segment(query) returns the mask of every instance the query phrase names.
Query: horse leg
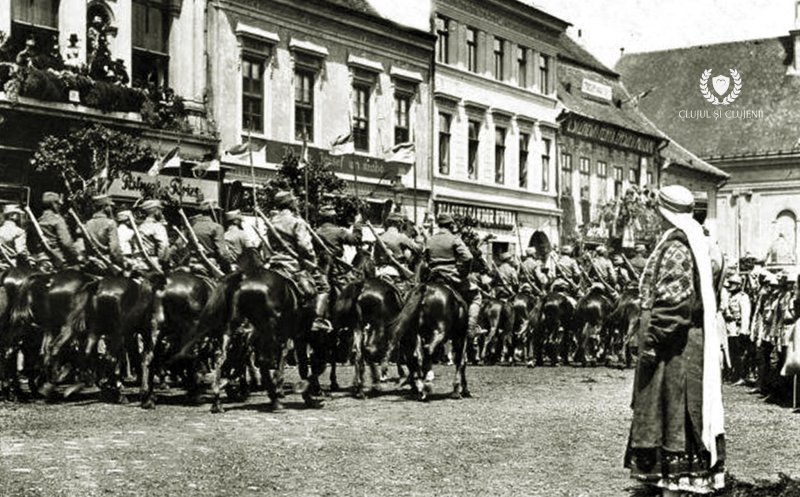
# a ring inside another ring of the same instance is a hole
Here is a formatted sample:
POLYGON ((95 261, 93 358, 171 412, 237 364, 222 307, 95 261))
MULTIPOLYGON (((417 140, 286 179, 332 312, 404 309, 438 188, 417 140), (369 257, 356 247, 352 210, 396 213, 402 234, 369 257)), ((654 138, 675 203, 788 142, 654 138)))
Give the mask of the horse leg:
POLYGON ((365 366, 364 353, 364 345, 366 330, 363 329, 359 323, 353 329, 353 351, 354 366, 353 389, 353 393, 356 398, 361 399, 365 399, 364 384, 364 370, 365 366))
POLYGON ((453 389, 451 397, 455 399, 460 399, 464 396, 470 396, 467 386, 465 373, 466 363, 466 349, 467 341, 465 336, 453 337, 452 346, 454 351, 455 371, 453 383, 453 389))
POLYGON ((227 353, 230 341, 231 330, 236 328, 231 324, 223 334, 218 348, 214 354, 214 363, 212 385, 212 390, 213 398, 211 410, 212 413, 223 413, 224 409, 221 402, 220 393, 223 387, 222 382, 222 374, 223 366, 227 359, 227 353))

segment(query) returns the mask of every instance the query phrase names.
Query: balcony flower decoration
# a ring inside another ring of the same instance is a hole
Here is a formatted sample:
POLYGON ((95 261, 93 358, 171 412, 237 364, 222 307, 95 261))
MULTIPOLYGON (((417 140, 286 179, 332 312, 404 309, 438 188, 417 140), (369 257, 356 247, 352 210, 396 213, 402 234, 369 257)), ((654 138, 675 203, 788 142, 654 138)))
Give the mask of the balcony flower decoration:
MULTIPOLYGON (((129 112, 140 113, 144 122, 157 129, 174 129, 187 132, 191 131, 186 120, 186 112, 182 101, 171 89, 133 88, 127 86, 130 80, 123 61, 119 59, 112 60, 105 37, 100 35, 89 65, 76 62, 72 56, 67 63, 63 60, 57 45, 46 51, 39 50, 34 39, 24 41, 24 48, 15 54, 13 47, 21 44, 10 39, 0 39, 0 86, 6 93, 7 98, 14 100, 23 97, 56 102, 70 102, 70 92, 78 92, 80 103, 105 112, 129 112)), ((69 54, 77 40, 70 39, 71 46, 65 51, 69 54)))

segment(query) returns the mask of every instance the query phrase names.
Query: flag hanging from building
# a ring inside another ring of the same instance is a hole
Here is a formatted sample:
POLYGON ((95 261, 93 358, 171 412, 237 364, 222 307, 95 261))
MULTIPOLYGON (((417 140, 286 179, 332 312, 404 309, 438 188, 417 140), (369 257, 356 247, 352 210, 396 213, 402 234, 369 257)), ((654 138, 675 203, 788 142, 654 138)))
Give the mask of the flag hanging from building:
POLYGON ((181 164, 179 153, 180 148, 176 146, 164 156, 156 159, 147 174, 152 177, 157 175, 165 169, 174 168, 179 168, 181 164))
POLYGON ((413 142, 407 142, 405 143, 397 144, 390 150, 386 158, 386 162, 390 162, 412 164, 416 163, 415 146, 413 142))
POLYGON ((193 167, 193 172, 220 172, 220 161, 218 157, 214 155, 208 155, 205 157, 193 167))
POLYGON ((355 153, 354 144, 354 140, 352 131, 349 132, 338 137, 332 142, 329 154, 332 156, 340 156, 355 153))
POLYGON ((225 151, 225 154, 239 160, 246 159, 248 154, 251 152, 258 154, 265 150, 266 146, 264 145, 259 145, 253 142, 249 140, 231 147, 225 151))

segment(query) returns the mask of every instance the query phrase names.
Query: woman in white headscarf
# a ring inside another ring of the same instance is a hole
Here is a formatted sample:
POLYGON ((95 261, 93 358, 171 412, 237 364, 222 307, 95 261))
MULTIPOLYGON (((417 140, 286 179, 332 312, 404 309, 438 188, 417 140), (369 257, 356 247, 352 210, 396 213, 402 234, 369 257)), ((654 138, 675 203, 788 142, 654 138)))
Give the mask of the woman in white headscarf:
POLYGON ((633 396, 633 418, 625 463, 633 478, 662 488, 665 496, 678 495, 682 492, 709 493, 724 486, 724 436, 721 391, 721 343, 716 321, 716 302, 708 240, 701 225, 692 216, 694 201, 692 193, 682 186, 672 185, 659 191, 658 207, 667 229, 648 260, 641 279, 642 315, 639 336, 639 354, 633 396))

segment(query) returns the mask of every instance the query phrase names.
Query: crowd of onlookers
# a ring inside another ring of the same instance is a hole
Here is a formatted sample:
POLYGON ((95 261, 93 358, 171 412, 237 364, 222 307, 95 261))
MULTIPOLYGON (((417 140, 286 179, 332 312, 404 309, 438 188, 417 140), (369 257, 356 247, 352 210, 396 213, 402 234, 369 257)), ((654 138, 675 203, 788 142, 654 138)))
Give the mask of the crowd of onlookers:
POLYGON ((794 380, 792 372, 784 369, 792 341, 796 339, 796 329, 800 307, 800 297, 796 283, 787 273, 770 271, 757 265, 751 271, 730 274, 724 283, 720 298, 720 312, 724 321, 728 339, 728 355, 729 359, 724 378, 735 385, 747 385, 753 388, 752 393, 759 394, 777 402, 790 401, 793 396, 794 380))

